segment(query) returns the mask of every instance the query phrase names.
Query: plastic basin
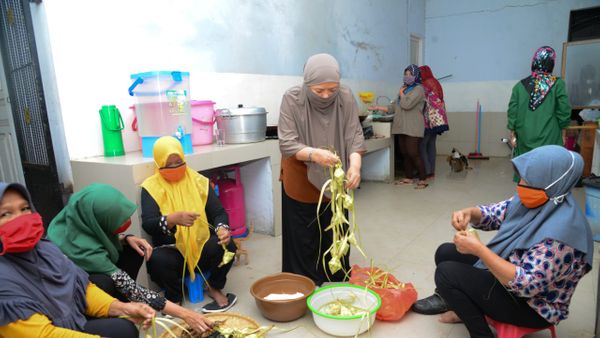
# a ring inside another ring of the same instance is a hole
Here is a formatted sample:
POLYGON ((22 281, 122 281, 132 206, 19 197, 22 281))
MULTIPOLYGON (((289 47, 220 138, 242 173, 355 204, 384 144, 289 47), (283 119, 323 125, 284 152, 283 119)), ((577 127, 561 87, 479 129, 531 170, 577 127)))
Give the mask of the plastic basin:
POLYGON ((343 283, 326 286, 318 289, 307 299, 307 304, 313 315, 313 319, 317 327, 326 333, 336 336, 355 336, 363 333, 369 329, 373 324, 376 318, 376 313, 381 305, 381 300, 378 294, 367 288, 351 284, 343 283), (333 301, 348 299, 355 296, 354 306, 364 309, 369 311, 367 315, 341 316, 333 316, 319 311, 323 306, 333 301))
POLYGON ((256 281, 251 287, 250 292, 254 298, 257 306, 265 318, 273 321, 282 322, 286 322, 295 320, 301 317, 306 313, 307 305, 306 300, 314 290, 316 286, 312 280, 304 276, 290 273, 277 273, 277 274, 266 276, 256 281), (271 294, 294 294, 298 292, 303 293, 303 297, 287 300, 267 300, 264 298, 271 294))

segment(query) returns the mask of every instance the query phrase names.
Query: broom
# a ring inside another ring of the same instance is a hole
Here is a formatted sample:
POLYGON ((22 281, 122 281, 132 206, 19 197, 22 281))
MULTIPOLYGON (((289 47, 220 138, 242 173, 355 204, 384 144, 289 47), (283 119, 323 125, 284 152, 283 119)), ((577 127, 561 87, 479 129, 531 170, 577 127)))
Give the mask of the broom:
POLYGON ((477 151, 469 153, 468 158, 471 159, 477 159, 488 160, 489 158, 488 156, 484 156, 480 151, 481 137, 481 131, 482 111, 481 106, 478 99, 476 107, 476 150, 477 151))

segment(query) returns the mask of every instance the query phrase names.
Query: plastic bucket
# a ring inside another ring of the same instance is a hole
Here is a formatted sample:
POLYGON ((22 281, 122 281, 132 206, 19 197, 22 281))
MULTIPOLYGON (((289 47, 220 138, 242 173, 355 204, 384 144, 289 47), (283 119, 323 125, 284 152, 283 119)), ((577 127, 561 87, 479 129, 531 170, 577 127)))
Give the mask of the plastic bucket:
POLYGON ((192 129, 192 143, 194 146, 199 145, 213 144, 213 126, 215 122, 215 115, 214 106, 215 102, 211 101, 196 101, 192 100, 191 103, 192 129))
POLYGON ((105 105, 99 110, 101 122, 104 150, 104 157, 122 156, 125 155, 121 131, 124 129, 124 124, 119 110, 113 105, 105 105))

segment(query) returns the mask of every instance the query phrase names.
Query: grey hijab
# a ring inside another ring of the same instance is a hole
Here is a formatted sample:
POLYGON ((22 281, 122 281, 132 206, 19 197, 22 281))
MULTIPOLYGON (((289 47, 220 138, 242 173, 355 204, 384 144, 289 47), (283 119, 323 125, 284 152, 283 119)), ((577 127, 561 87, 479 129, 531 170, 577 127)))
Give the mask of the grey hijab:
MULTIPOLYGON (((358 116, 358 107, 352 91, 348 87, 341 85, 336 93, 325 99, 320 97, 312 92, 308 87, 313 85, 330 82, 340 82, 340 75, 339 66, 335 58, 327 54, 318 54, 310 57, 307 61, 304 68, 304 81, 302 85, 293 87, 286 92, 282 101, 278 126, 278 134, 282 156, 287 157, 294 156, 299 151, 307 146, 318 148, 325 148, 335 151, 340 158, 346 171, 348 167, 350 154, 365 151, 364 138, 358 116)), ((307 163, 309 181, 319 190, 329 176, 328 170, 315 163, 307 163)))
MULTIPOLYGON (((535 149, 512 160, 514 166, 519 175, 529 186, 545 189, 550 200, 543 205, 534 209, 528 209, 522 204, 518 194, 514 195, 508 206, 505 219, 496 235, 486 246, 503 258, 508 259, 514 250, 521 249, 526 250, 546 239, 557 240, 585 254, 584 259, 591 269, 593 250, 593 245, 591 229, 584 215, 577 204, 571 192, 581 176, 583 168, 583 161, 581 155, 569 151, 563 147, 554 145, 547 145, 535 149)), ((485 268, 483 263, 480 259, 475 266, 485 268)))
MULTIPOLYGON (((85 316, 86 304, 86 290, 89 282, 88 275, 71 261, 50 241, 43 239, 30 251, 22 253, 10 253, 0 256, 0 327, 19 320, 25 320, 37 313, 45 315, 56 326, 73 330, 82 331, 87 320, 85 316)), ((31 197, 25 187, 19 184, 7 184, 0 181, 0 199, 8 189, 16 189, 28 200, 33 212, 31 197)))

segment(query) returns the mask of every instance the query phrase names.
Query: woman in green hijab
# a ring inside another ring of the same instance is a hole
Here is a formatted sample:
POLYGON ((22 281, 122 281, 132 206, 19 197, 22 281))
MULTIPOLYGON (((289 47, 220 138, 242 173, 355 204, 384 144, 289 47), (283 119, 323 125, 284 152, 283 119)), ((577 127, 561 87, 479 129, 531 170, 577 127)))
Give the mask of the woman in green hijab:
POLYGON ((152 253, 152 246, 144 239, 131 235, 121 235, 131 226, 131 216, 138 207, 112 186, 103 184, 92 184, 74 194, 65 207, 52 221, 49 226, 47 237, 58 246, 65 255, 81 268, 90 274, 89 279, 99 287, 111 295, 123 301, 132 301, 146 303, 156 310, 183 320, 196 331, 203 332, 213 324, 202 315, 171 302, 156 292, 139 285, 135 281, 144 258, 149 259, 152 253))

